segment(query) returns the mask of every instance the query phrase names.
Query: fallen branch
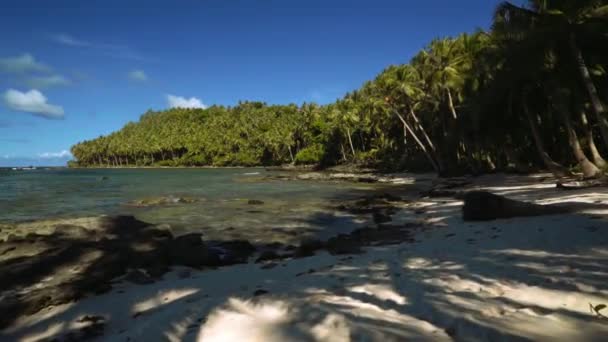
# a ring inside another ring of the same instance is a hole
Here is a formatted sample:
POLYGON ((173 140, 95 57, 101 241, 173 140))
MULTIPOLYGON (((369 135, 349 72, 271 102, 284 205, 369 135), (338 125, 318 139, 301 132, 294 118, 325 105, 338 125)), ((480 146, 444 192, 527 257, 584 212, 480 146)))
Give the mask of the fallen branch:
POLYGON ((591 188, 608 186, 608 179, 604 178, 597 179, 582 181, 560 182, 556 182, 556 188, 564 190, 575 190, 591 188))

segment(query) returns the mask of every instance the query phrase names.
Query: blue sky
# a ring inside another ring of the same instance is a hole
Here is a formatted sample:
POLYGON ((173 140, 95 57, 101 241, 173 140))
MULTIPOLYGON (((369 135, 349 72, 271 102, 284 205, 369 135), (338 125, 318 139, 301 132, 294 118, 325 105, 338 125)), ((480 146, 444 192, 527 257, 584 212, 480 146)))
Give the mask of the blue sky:
POLYGON ((436 0, 416 1, 394 0, 237 0, 130 1, 3 0, 0 4, 0 144, 0 166, 25 165, 62 165, 70 157, 67 152, 72 144, 120 129, 127 121, 134 121, 148 109, 161 110, 173 105, 198 106, 217 104, 232 105, 241 100, 258 100, 273 103, 330 102, 372 78, 389 64, 405 63, 431 39, 489 27, 496 0, 436 0))

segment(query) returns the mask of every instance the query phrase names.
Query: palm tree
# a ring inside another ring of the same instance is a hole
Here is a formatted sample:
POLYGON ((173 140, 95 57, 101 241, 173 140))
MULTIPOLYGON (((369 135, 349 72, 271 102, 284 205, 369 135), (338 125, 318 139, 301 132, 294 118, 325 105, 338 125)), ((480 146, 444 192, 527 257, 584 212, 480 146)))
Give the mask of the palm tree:
POLYGON ((529 0, 527 6, 523 7, 517 6, 507 1, 500 4, 497 8, 494 20, 494 31, 502 34, 512 40, 521 41, 526 48, 544 49, 559 52, 569 51, 577 72, 585 88, 600 129, 606 147, 608 147, 608 121, 605 108, 600 99, 585 58, 580 46, 580 41, 592 41, 599 45, 608 43, 606 36, 608 29, 608 6, 605 0, 529 0))

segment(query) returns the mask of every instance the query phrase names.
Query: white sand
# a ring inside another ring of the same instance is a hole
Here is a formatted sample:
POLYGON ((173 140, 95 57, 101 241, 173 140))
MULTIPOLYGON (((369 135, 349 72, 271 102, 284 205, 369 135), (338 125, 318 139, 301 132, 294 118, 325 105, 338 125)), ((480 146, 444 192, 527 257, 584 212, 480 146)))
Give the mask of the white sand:
MULTIPOLYGON (((0 340, 34 341, 50 336, 59 336, 83 324, 75 322, 84 315, 103 315, 107 323, 102 341, 331 341, 395 341, 414 340, 511 341, 528 340, 551 341, 608 341, 608 319, 599 318, 590 312, 589 304, 608 303, 608 209, 595 209, 584 213, 554 216, 512 219, 478 223, 464 223, 460 217, 460 202, 449 199, 432 199, 417 202, 393 216, 395 223, 424 218, 435 227, 416 236, 418 243, 367 249, 367 253, 350 257, 321 253, 313 257, 287 261, 271 269, 262 269, 260 264, 249 264, 202 272, 193 271, 191 278, 179 279, 180 269, 165 276, 164 280, 148 285, 118 284, 111 293, 85 299, 77 303, 48 309, 21 320, 0 335, 0 340), (262 287, 268 294, 253 298, 252 293, 262 287), (414 210, 425 207, 425 214, 414 214, 414 210)), ((475 188, 483 188, 518 199, 535 200, 541 203, 570 202, 593 203, 600 201, 608 205, 608 191, 604 189, 561 191, 554 189, 554 183, 539 183, 532 178, 491 176, 477 179, 475 188)))

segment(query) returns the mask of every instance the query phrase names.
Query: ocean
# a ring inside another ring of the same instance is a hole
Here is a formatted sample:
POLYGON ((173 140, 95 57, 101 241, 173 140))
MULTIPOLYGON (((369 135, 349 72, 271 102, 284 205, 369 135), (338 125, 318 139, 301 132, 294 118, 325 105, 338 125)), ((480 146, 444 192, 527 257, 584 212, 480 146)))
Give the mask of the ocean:
POLYGON ((0 224, 14 224, 22 222, 43 221, 105 215, 133 215, 139 219, 150 223, 167 225, 175 234, 190 232, 202 232, 208 239, 233 239, 238 238, 284 242, 298 240, 305 236, 324 238, 343 231, 347 231, 366 223, 364 218, 351 215, 335 209, 339 202, 359 197, 371 191, 378 190, 379 185, 350 183, 285 180, 272 179, 279 173, 258 168, 203 169, 59 169, 16 170, 0 169, 0 224))

